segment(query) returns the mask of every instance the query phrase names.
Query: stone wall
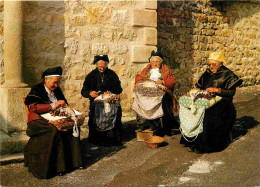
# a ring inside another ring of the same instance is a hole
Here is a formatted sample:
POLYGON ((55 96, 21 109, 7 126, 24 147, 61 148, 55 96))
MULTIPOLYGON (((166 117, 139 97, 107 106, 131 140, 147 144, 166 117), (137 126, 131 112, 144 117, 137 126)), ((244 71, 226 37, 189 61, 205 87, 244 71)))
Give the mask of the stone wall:
POLYGON ((0 1, 0 84, 1 86, 4 82, 4 70, 3 72, 4 64, 3 49, 4 41, 3 37, 4 35, 3 29, 3 25, 4 11, 3 13, 4 7, 4 2, 2 1, 0 1))
POLYGON ((200 0, 191 2, 183 1, 158 1, 158 47, 166 57, 166 61, 172 69, 177 78, 176 93, 181 94, 191 88, 205 69, 207 68, 206 64, 207 58, 210 52, 218 48, 222 49, 227 60, 226 66, 232 70, 245 81, 242 86, 260 84, 260 59, 259 52, 260 36, 259 32, 260 24, 260 5, 257 1, 253 2, 230 2, 204 1, 200 0))
POLYGON ((157 1, 146 1, 128 0, 126 1, 71 1, 60 2, 56 1, 52 2, 37 2, 33 1, 24 3, 24 26, 23 33, 24 43, 23 47, 24 55, 24 81, 31 86, 39 82, 42 73, 46 68, 61 65, 64 70, 63 82, 61 86, 71 106, 87 113, 89 104, 88 99, 82 97, 80 92, 86 75, 96 67, 91 64, 95 54, 108 54, 110 59, 109 67, 117 73, 121 81, 121 84, 124 90, 122 94, 122 107, 124 112, 128 112, 131 110, 132 98, 132 92, 134 84, 134 76, 147 64, 147 60, 152 49, 156 49, 157 41, 157 16, 156 11, 157 5, 157 1))

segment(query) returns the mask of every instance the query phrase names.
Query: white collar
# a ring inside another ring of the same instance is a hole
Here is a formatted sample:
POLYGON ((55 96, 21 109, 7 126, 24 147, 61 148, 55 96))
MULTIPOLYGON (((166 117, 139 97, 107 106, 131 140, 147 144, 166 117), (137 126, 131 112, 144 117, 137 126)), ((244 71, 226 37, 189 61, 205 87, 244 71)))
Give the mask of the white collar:
POLYGON ((44 85, 46 92, 50 95, 52 95, 54 93, 50 90, 44 85))

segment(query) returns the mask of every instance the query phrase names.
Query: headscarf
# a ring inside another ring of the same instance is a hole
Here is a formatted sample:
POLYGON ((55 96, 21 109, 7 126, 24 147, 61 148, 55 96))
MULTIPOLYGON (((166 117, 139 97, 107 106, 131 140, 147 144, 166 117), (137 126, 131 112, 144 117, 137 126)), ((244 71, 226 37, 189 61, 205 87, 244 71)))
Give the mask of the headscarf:
POLYGON ((215 52, 211 52, 208 59, 215 60, 223 63, 224 65, 226 62, 226 60, 222 52, 223 51, 219 51, 219 50, 215 52))

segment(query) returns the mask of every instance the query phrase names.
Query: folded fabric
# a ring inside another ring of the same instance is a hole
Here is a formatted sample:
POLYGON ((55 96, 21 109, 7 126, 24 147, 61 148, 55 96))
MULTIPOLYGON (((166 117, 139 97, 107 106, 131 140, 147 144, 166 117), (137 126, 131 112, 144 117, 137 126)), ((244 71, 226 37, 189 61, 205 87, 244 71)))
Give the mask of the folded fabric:
POLYGON ((187 137, 192 138, 190 137, 195 137, 203 131, 203 123, 205 112, 205 108, 202 107, 200 108, 194 113, 189 109, 181 105, 180 106, 179 114, 180 122, 180 129, 182 134, 187 137))
POLYGON ((113 129, 115 125, 118 111, 119 105, 119 103, 110 103, 110 109, 108 113, 105 109, 105 103, 103 102, 95 102, 93 103, 95 106, 95 121, 97 128, 97 130, 101 131, 105 131, 113 129))
POLYGON ((154 88, 154 91, 150 90, 146 90, 149 92, 141 92, 144 90, 140 89, 138 91, 138 89, 134 91, 133 95, 134 97, 134 101, 132 107, 133 110, 140 116, 145 119, 150 119, 148 120, 156 119, 162 117, 164 113, 163 114, 162 103, 162 99, 165 93, 162 91, 159 92, 158 89, 154 88))

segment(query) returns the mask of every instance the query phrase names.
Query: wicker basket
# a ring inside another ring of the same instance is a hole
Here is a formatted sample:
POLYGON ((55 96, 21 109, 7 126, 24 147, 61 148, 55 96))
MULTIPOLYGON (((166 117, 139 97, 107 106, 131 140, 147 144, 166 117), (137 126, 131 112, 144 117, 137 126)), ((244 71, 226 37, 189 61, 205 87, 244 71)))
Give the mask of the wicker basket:
POLYGON ((150 137, 146 139, 145 140, 146 145, 151 148, 158 148, 163 141, 164 143, 164 138, 157 136, 153 136, 151 137, 150 137))
MULTIPOLYGON (((53 121, 48 121, 52 124, 59 130, 62 131, 66 131, 73 128, 74 126, 74 121, 72 119, 68 118, 63 118, 65 119, 61 119, 53 121)), ((77 126, 79 127, 83 125, 84 124, 85 116, 86 115, 81 115, 81 118, 77 120, 77 126)))
POLYGON ((144 139, 147 139, 153 136, 155 132, 156 131, 152 131, 148 129, 147 129, 143 131, 139 131, 137 130, 135 131, 137 136, 137 141, 142 141, 142 142, 146 140, 144 139))

